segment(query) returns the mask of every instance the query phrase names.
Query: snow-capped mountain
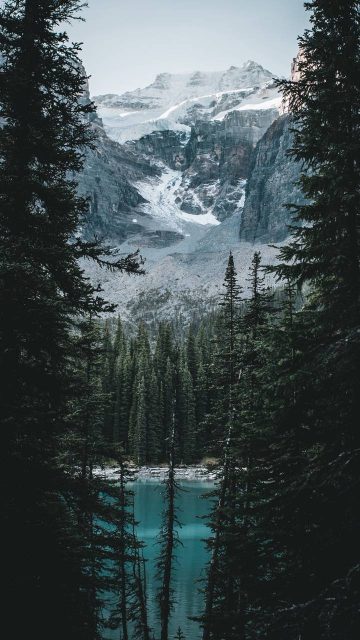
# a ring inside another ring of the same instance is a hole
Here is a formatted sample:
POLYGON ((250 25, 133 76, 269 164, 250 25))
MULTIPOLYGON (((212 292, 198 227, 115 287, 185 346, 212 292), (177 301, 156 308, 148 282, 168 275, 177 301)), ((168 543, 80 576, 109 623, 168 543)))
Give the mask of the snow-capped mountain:
POLYGON ((91 267, 90 276, 101 283, 109 300, 120 303, 120 311, 124 317, 151 319, 183 317, 185 322, 196 312, 203 312, 215 305, 221 286, 229 250, 233 250, 241 283, 246 286, 247 268, 255 248, 261 249, 267 262, 274 261, 276 252, 268 247, 268 241, 282 241, 286 236, 289 217, 282 203, 299 200, 301 196, 293 184, 301 170, 286 155, 291 142, 288 115, 281 115, 284 107, 271 73, 256 63, 250 61, 239 67, 232 67, 224 72, 176 75, 161 73, 150 86, 118 96, 106 95, 95 98, 99 118, 93 123, 98 135, 98 145, 88 156, 79 190, 90 196, 91 212, 89 223, 83 230, 84 236, 101 235, 125 254, 139 248, 146 259, 146 277, 129 279, 91 267))
POLYGON ((107 133, 115 140, 121 143, 139 138, 154 131, 172 130, 190 133, 190 128, 197 120, 223 120, 230 111, 239 110, 280 108, 281 98, 274 86, 272 73, 253 61, 249 61, 238 67, 233 66, 223 72, 204 73, 199 71, 189 74, 178 74, 160 73, 148 87, 119 95, 110 94, 94 97, 98 112, 104 123, 107 133))
POLYGON ((144 172, 144 178, 131 183, 146 202, 138 208, 131 220, 130 230, 134 232, 134 225, 139 225, 141 243, 150 241, 147 232, 144 239, 143 231, 158 231, 165 243, 189 233, 189 224, 207 226, 215 225, 242 209, 244 202, 244 191, 253 149, 274 120, 278 118, 282 99, 275 86, 272 73, 253 61, 249 61, 238 67, 232 66, 225 72, 180 74, 160 73, 150 86, 118 96, 107 95, 94 98, 107 135, 115 142, 121 143, 122 149, 153 169, 153 177, 144 172))

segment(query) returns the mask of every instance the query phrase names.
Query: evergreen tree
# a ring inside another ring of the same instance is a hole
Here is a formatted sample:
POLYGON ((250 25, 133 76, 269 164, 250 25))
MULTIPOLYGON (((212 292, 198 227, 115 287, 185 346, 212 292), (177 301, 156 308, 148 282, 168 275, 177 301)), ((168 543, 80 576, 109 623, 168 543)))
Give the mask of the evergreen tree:
POLYGON ((197 348, 196 339, 192 325, 191 324, 187 335, 186 346, 186 357, 188 368, 192 378, 193 385, 195 388, 197 384, 198 362, 198 353, 197 348))
POLYGON ((173 426, 174 412, 174 400, 175 396, 174 381, 174 368, 169 356, 166 363, 166 367, 163 380, 163 432, 162 436, 163 442, 163 459, 167 459, 169 455, 169 443, 171 439, 171 435, 173 426))
POLYGON ((138 551, 135 565, 133 565, 133 572, 135 584, 135 593, 137 601, 137 606, 135 610, 135 631, 136 637, 140 640, 150 640, 150 634, 151 630, 148 624, 147 595, 146 597, 146 576, 145 561, 143 555, 138 551))
POLYGON ((156 374, 154 369, 152 369, 148 391, 148 398, 147 402, 148 410, 147 433, 147 454, 148 462, 157 464, 160 460, 161 448, 161 440, 160 421, 161 413, 159 388, 156 374))
POLYGON ((104 330, 103 341, 104 364, 103 381, 103 391, 109 397, 105 407, 104 420, 103 424, 104 434, 108 441, 112 441, 113 437, 114 408, 115 398, 115 390, 114 386, 115 380, 115 364, 116 358, 114 345, 112 341, 109 323, 106 321, 104 330))
MULTIPOLYGON (((2 568, 10 604, 17 602, 23 613, 17 622, 17 634, 47 638, 50 619, 53 638, 89 638, 88 620, 91 615, 82 596, 83 575, 81 561, 84 552, 83 543, 74 528, 74 516, 63 495, 69 496, 71 481, 58 464, 57 452, 58 436, 67 429, 68 402, 72 392, 71 358, 73 319, 90 313, 95 314, 107 308, 98 289, 84 278, 78 258, 90 258, 103 265, 111 250, 75 238, 77 230, 87 211, 87 202, 78 196, 76 180, 71 178, 82 168, 83 153, 90 140, 88 122, 93 106, 81 100, 85 80, 78 57, 79 45, 70 45, 61 25, 75 17, 82 5, 76 0, 53 1, 43 0, 8 0, 0 10, 0 50, 3 57, 0 73, 0 224, 1 281, 0 290, 0 367, 6 374, 2 391, 5 399, 1 416, 3 439, 1 468, 7 478, 10 467, 14 482, 3 498, 3 530, 8 560, 2 568)), ((139 271, 137 257, 113 259, 112 269, 139 271)))
POLYGON ((357 474, 359 443, 358 421, 359 409, 358 363, 359 359, 359 183, 360 76, 359 69, 360 31, 359 2, 350 0, 315 0, 305 5, 311 12, 311 27, 300 40, 299 82, 282 82, 281 87, 289 103, 294 123, 294 143, 291 154, 309 169, 300 179, 307 203, 294 208, 297 226, 293 229, 291 242, 280 251, 280 265, 274 269, 278 276, 300 286, 306 283, 308 290, 306 304, 301 314, 303 345, 292 376, 296 392, 288 411, 278 417, 272 475, 278 489, 276 498, 269 502, 269 516, 274 534, 274 549, 278 560, 277 598, 283 604, 274 611, 269 638, 354 638, 359 634, 360 621, 355 601, 359 596, 358 581, 359 573, 357 542, 359 531, 357 474))
POLYGON ((112 440, 115 442, 122 442, 124 446, 124 439, 126 442, 126 437, 121 418, 121 406, 122 384, 123 369, 126 352, 126 341, 120 315, 117 320, 116 332, 115 332, 113 348, 113 376, 111 393, 112 417, 112 440))
POLYGON ((227 431, 218 485, 214 493, 217 500, 210 518, 210 526, 214 535, 209 542, 211 557, 208 569, 205 612, 202 618, 203 630, 203 639, 244 640, 250 637, 252 621, 257 605, 259 582, 259 551, 254 541, 254 530, 258 516, 257 509, 263 498, 263 482, 268 479, 267 468, 263 464, 263 455, 268 441, 264 371, 267 360, 267 339, 268 316, 270 307, 269 294, 264 285, 260 269, 260 255, 255 252, 250 271, 250 297, 245 306, 245 310, 242 319, 237 314, 236 327, 232 324, 233 311, 231 291, 237 286, 234 274, 227 272, 230 294, 225 299, 225 309, 228 314, 229 335, 223 342, 228 353, 234 348, 236 373, 231 377, 228 373, 227 380, 232 380, 231 393, 224 395, 225 401, 221 406, 227 431))
POLYGON ((145 378, 144 373, 140 371, 137 377, 135 385, 135 390, 133 398, 133 403, 131 411, 131 418, 129 432, 130 446, 130 450, 135 462, 139 465, 144 465, 147 459, 147 423, 146 400, 146 391, 145 378))
POLYGON ((237 277, 232 253, 230 252, 223 285, 225 290, 220 303, 221 310, 217 321, 214 356, 212 364, 211 377, 212 381, 210 410, 207 420, 211 433, 211 448, 214 453, 222 450, 225 440, 232 429, 235 413, 235 388, 238 372, 238 337, 240 326, 240 288, 237 282, 237 277))
POLYGON ((83 543, 82 565, 84 578, 82 588, 89 613, 85 626, 89 637, 101 639, 103 629, 103 611, 105 604, 103 594, 114 586, 107 570, 107 561, 111 560, 109 549, 110 538, 107 526, 114 518, 113 510, 106 503, 106 497, 111 489, 107 482, 94 473, 95 469, 104 465, 109 452, 102 434, 104 411, 109 402, 109 397, 102 391, 101 378, 104 352, 99 329, 91 317, 80 322, 78 336, 74 344, 74 386, 76 393, 70 405, 68 419, 72 431, 67 431, 60 442, 60 452, 64 452, 61 461, 64 465, 67 473, 72 479, 75 490, 74 511, 83 543))
POLYGON ((197 459, 201 459, 205 454, 207 446, 206 416, 209 410, 209 391, 208 378, 205 367, 201 359, 199 362, 197 380, 197 386, 195 391, 196 413, 196 432, 195 436, 196 440, 197 459))
POLYGON ((215 501, 209 522, 213 535, 208 544, 211 554, 207 575, 205 606, 204 615, 200 618, 203 628, 203 640, 210 640, 210 638, 232 638, 239 633, 238 627, 228 620, 227 610, 233 605, 233 585, 225 585, 234 573, 234 556, 231 551, 234 526, 236 493, 238 488, 236 462, 234 456, 234 429, 236 414, 235 398, 238 358, 237 347, 239 328, 239 307, 240 291, 237 281, 233 257, 230 253, 224 281, 225 293, 220 304, 222 308, 219 320, 220 330, 217 337, 213 371, 213 385, 216 393, 213 403, 214 409, 210 419, 217 424, 218 445, 222 446, 221 466, 218 475, 218 485, 213 494, 215 501), (223 432, 219 432, 220 424, 223 432))
POLYGON ((177 390, 176 411, 177 422, 178 426, 177 430, 179 435, 177 444, 182 462, 186 464, 194 462, 197 456, 196 445, 196 427, 195 400, 193 388, 193 380, 186 361, 182 358, 180 363, 179 378, 179 382, 177 390))
POLYGON ((167 446, 169 431, 169 425, 171 425, 172 413, 172 403, 174 391, 174 373, 172 364, 174 356, 173 343, 171 328, 168 324, 160 323, 159 327, 154 356, 154 361, 155 369, 158 375, 160 391, 160 417, 161 439, 161 460, 167 460, 168 455, 167 446))
POLYGON ((115 442, 121 443, 123 450, 126 450, 127 445, 128 427, 128 420, 129 388, 128 371, 129 367, 128 362, 128 357, 127 344, 124 334, 123 336, 116 365, 114 386, 115 390, 114 412, 113 419, 113 437, 115 442))
POLYGON ((124 459, 121 453, 118 459, 119 465, 119 486, 114 487, 117 500, 117 512, 115 513, 114 550, 113 562, 115 566, 113 591, 119 595, 118 602, 111 614, 110 625, 113 629, 120 628, 123 640, 128 640, 129 637, 135 637, 141 640, 148 640, 149 634, 147 619, 146 585, 145 570, 142 560, 142 545, 138 540, 136 534, 136 524, 134 514, 134 493, 127 488, 127 483, 133 480, 133 475, 124 459))
POLYGON ((133 362, 128 346, 124 352, 124 360, 123 360, 118 382, 119 386, 119 421, 121 429, 120 431, 119 440, 124 443, 124 449, 127 453, 129 450, 129 439, 130 417, 132 393, 133 367, 133 362))
POLYGON ((174 604, 172 583, 175 548, 179 542, 175 527, 180 525, 177 518, 175 501, 176 497, 177 485, 175 478, 175 417, 173 409, 171 428, 169 436, 169 457, 167 478, 164 480, 165 494, 165 508, 163 514, 163 522, 159 537, 159 541, 161 549, 157 565, 158 572, 158 576, 161 582, 158 597, 160 616, 161 633, 160 636, 161 640, 168 640, 169 634, 169 624, 171 612, 174 604))
POLYGON ((82 561, 84 578, 83 591, 88 602, 89 616, 86 622, 88 637, 102 638, 105 627, 121 628, 124 639, 129 636, 129 623, 142 630, 143 606, 143 575, 138 576, 138 561, 141 545, 136 538, 133 511, 133 494, 125 485, 134 478, 117 445, 109 444, 103 435, 104 408, 113 401, 102 389, 104 346, 99 327, 91 320, 80 323, 81 332, 76 344, 75 363, 78 368, 77 377, 77 393, 69 419, 73 429, 72 434, 66 433, 66 445, 60 448, 66 452, 66 468, 76 487, 76 501, 74 511, 77 517, 82 538, 85 544, 82 561), (99 472, 107 463, 109 459, 117 460, 119 467, 119 481, 109 480, 99 472))

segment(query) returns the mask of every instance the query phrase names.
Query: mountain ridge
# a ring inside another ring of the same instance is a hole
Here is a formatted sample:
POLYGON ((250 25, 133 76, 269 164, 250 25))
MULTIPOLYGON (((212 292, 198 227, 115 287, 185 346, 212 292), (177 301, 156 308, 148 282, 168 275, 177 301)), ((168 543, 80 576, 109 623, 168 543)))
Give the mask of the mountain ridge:
POLYGON ((187 74, 177 74, 161 73, 157 75, 153 83, 144 88, 126 92, 120 95, 114 94, 104 94, 93 98, 99 114, 110 137, 121 143, 137 139, 154 131, 175 130, 189 133, 192 125, 199 119, 211 120, 218 117, 224 118, 231 110, 251 108, 258 104, 259 108, 263 108, 263 101, 272 100, 272 107, 280 107, 281 99, 274 84, 275 75, 254 61, 248 61, 239 67, 232 66, 225 71, 215 72, 205 72, 197 71, 187 74))
POLYGON ((295 194, 292 182, 298 178, 300 168, 294 164, 290 165, 286 152, 291 142, 289 119, 271 73, 252 60, 239 67, 231 67, 225 72, 181 74, 177 75, 162 73, 148 87, 116 96, 109 94, 96 99, 100 144, 96 162, 86 164, 84 174, 88 171, 87 189, 92 185, 90 225, 83 231, 89 234, 99 228, 105 238, 124 255, 139 248, 146 260, 146 277, 131 280, 87 266, 87 271, 92 279, 101 283, 109 300, 120 303, 119 310, 126 321, 168 319, 174 313, 186 323, 198 312, 205 313, 213 308, 220 292, 229 249, 233 251, 239 271, 239 280, 246 290, 247 268, 254 250, 261 250, 267 263, 276 261, 276 251, 268 247, 268 241, 282 242, 288 234, 289 213, 281 205, 295 194))

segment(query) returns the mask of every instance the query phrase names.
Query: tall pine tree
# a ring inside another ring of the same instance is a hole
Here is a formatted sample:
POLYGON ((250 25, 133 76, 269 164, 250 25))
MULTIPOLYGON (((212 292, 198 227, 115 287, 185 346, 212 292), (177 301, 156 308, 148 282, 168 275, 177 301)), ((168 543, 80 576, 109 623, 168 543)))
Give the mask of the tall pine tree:
POLYGON ((359 596, 359 569, 357 543, 359 535, 359 491, 358 487, 359 443, 358 417, 360 413, 358 373, 359 355, 359 243, 360 179, 359 155, 360 111, 360 33, 359 2, 355 0, 315 0, 305 5, 311 12, 311 27, 300 40, 299 81, 280 83, 291 110, 294 123, 294 142, 291 155, 309 169, 300 179, 307 200, 305 205, 293 207, 298 228, 293 229, 291 242, 280 251, 281 264, 274 270, 279 278, 288 279, 299 286, 307 284, 307 300, 303 312, 303 352, 295 372, 296 398, 287 414, 286 429, 283 420, 279 421, 276 452, 273 462, 273 477, 279 491, 276 502, 269 507, 275 535, 276 553, 285 569, 276 599, 282 603, 274 616, 271 638, 355 638, 360 632, 360 621, 356 600, 359 596), (299 451, 303 461, 292 469, 291 458, 299 459, 299 451))
MULTIPOLYGON (((39 638, 48 637, 50 619, 53 638, 88 638, 86 621, 88 614, 82 596, 82 542, 75 533, 73 516, 64 499, 64 487, 68 478, 57 465, 57 436, 67 428, 66 419, 71 388, 70 358, 74 317, 89 313, 96 314, 107 307, 96 289, 84 277, 78 258, 88 257, 104 265, 106 250, 95 242, 87 243, 75 239, 76 232, 87 211, 87 201, 77 196, 77 180, 70 178, 81 169, 84 151, 90 140, 88 118, 94 107, 81 101, 85 81, 78 56, 79 46, 70 44, 62 25, 77 16, 82 4, 76 0, 8 0, 2 7, 0 13, 0 50, 2 57, 0 72, 0 246, 1 260, 0 297, 0 369, 6 373, 2 390, 4 399, 1 420, 3 438, 1 468, 7 478, 10 468, 13 481, 3 498, 2 513, 7 559, 3 569, 10 604, 17 602, 22 612, 17 621, 17 635, 31 634, 39 638)), ((139 267, 136 257, 114 260, 113 267, 137 272, 139 267)))

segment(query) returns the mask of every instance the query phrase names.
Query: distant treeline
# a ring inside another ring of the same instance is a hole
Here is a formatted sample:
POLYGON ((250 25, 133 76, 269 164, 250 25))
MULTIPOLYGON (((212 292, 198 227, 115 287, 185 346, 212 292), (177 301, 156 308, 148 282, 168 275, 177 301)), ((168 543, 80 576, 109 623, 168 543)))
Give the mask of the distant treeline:
MULTIPOLYGON (((150 329, 141 321, 134 337, 123 324, 120 317, 96 324, 98 333, 99 350, 102 354, 101 374, 98 382, 106 400, 103 425, 103 434, 107 441, 121 444, 125 453, 138 465, 162 463, 168 461, 169 443, 169 434, 175 422, 175 452, 177 464, 189 464, 201 461, 205 457, 219 458, 222 450, 224 417, 219 413, 217 426, 213 415, 216 404, 222 402, 219 396, 217 372, 220 355, 226 353, 226 330, 220 295, 218 310, 200 322, 191 324, 182 335, 172 323, 159 323, 155 337, 153 325, 150 329)), ((282 312, 283 291, 279 289, 269 293, 269 307, 275 327, 282 312)), ((251 300, 239 300, 239 314, 245 314, 251 300)), ((294 295, 294 305, 299 302, 299 297, 294 295)))

